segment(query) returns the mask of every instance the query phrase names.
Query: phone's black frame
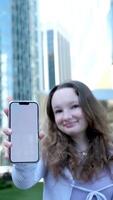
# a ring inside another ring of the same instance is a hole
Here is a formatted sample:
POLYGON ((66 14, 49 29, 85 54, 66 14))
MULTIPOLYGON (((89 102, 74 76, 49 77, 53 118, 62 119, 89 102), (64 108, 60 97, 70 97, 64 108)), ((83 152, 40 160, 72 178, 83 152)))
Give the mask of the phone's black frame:
MULTIPOLYGON (((9 117, 8 124, 10 129, 11 127, 11 104, 16 103, 18 103, 22 105, 26 105, 30 103, 35 103, 37 106, 37 119, 39 119, 39 106, 38 102, 34 101, 24 100, 14 100, 10 102, 9 101, 9 106, 8 119, 9 117)), ((33 161, 24 161, 26 162, 21 161, 17 162, 18 161, 13 161, 11 158, 11 146, 9 149, 9 159, 11 163, 35 163, 39 161, 39 120, 37 120, 37 129, 38 127, 37 131, 38 143, 37 142, 38 148, 38 153, 37 151, 38 155, 36 156, 38 156, 37 160, 33 161)), ((11 143, 11 135, 9 135, 9 140, 11 143)))

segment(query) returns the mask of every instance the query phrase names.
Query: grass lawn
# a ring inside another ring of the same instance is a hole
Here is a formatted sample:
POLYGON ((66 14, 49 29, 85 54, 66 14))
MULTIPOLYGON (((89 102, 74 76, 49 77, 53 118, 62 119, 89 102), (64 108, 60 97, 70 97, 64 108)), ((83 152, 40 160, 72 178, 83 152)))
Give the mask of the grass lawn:
POLYGON ((10 188, 6 189, 4 189, 0 190, 0 200, 42 200, 42 195, 43 185, 42 183, 38 183, 38 184, 31 188, 26 190, 22 190, 18 189, 14 186, 10 188))

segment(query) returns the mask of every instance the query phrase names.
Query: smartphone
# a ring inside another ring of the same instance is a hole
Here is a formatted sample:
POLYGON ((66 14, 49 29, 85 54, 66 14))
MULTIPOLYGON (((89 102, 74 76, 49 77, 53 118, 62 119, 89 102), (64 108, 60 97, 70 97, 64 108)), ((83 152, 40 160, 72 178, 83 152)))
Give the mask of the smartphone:
POLYGON ((39 143, 38 139, 39 133, 39 106, 37 102, 27 101, 13 101, 9 103, 9 128, 13 129, 12 130, 12 133, 9 138, 12 144, 9 154, 9 158, 12 163, 26 163, 37 162, 39 159, 39 143))

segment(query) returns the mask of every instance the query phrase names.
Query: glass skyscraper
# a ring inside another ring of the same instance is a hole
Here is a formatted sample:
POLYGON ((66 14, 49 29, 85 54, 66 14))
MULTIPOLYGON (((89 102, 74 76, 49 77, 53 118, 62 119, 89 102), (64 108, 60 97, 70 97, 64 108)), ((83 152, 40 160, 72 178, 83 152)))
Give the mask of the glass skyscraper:
POLYGON ((5 65, 5 73, 3 69, 2 87, 3 107, 4 107, 6 103, 4 103, 8 97, 12 97, 14 99, 33 99, 37 97, 37 90, 40 90, 41 86, 41 78, 40 71, 41 73, 40 44, 40 37, 39 14, 39 7, 38 0, 5 0, 2 2, 0 2, 0 21, 1 43, 1 54, 2 70, 5 65), (7 81, 3 78, 7 76, 7 81), (5 81, 5 85, 4 84, 5 81))
MULTIPOLYGON (((5 0, 0 2, 0 95, 1 115, 3 123, 2 126, 6 125, 7 121, 3 114, 3 108, 8 106, 8 99, 12 98, 17 100, 27 100, 31 99, 36 100, 39 94, 39 90, 41 89, 41 70, 40 39, 39 13, 38 0, 5 0)), ((3 154, 2 149, 0 145, 0 165, 7 164, 6 160, 3 159, 3 154)), ((3 138, 0 137, 0 144, 3 138)))
POLYGON ((112 39, 112 66, 113 64, 113 0, 112 0, 111 7, 111 34, 112 36, 111 35, 112 39))
POLYGON ((112 59, 111 57, 112 63, 113 66, 113 0, 111 0, 110 8, 107 16, 107 20, 108 30, 108 35, 109 39, 111 46, 110 44, 111 50, 111 55, 112 59))
POLYGON ((2 108, 1 104, 2 106, 2 81, 1 83, 2 79, 1 66, 2 65, 1 60, 1 33, 0 36, 0 128, 2 125, 2 115, 1 114, 2 108))
POLYGON ((44 90, 47 91, 53 87, 55 85, 61 82, 71 79, 71 64, 70 47, 70 43, 66 34, 66 33, 61 30, 61 28, 53 26, 54 27, 42 27, 42 55, 43 65, 44 83, 44 90))
POLYGON ((12 79, 13 81, 12 74, 12 34, 11 27, 12 29, 11 14, 11 0, 6 0, 2 1, 4 2, 0 1, 0 31, 1 55, 1 95, 2 101, 1 106, 2 108, 6 106, 7 97, 11 96, 13 95, 12 84, 12 79))
POLYGON ((29 99, 36 98, 37 94, 37 92, 40 88, 40 60, 39 41, 40 43, 39 34, 39 30, 38 7, 37 0, 23 0, 15 1, 17 0, 12 0, 12 38, 13 44, 12 42, 13 52, 13 85, 14 99, 29 99))

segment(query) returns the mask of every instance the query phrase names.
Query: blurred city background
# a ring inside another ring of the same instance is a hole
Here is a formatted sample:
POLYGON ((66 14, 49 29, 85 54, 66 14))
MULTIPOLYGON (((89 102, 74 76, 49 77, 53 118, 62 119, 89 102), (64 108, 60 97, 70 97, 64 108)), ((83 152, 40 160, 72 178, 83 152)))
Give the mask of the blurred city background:
POLYGON ((18 100, 37 100, 40 106, 40 129, 42 125, 44 117, 44 107, 47 95, 50 89, 56 84, 72 79, 82 81, 88 85, 96 97, 103 102, 107 109, 109 121, 113 127, 113 0, 34 0, 0 0, 0 131, 0 175, 11 170, 11 164, 4 157, 2 129, 8 126, 6 117, 3 111, 4 108, 8 107, 8 103, 11 99, 18 100))

